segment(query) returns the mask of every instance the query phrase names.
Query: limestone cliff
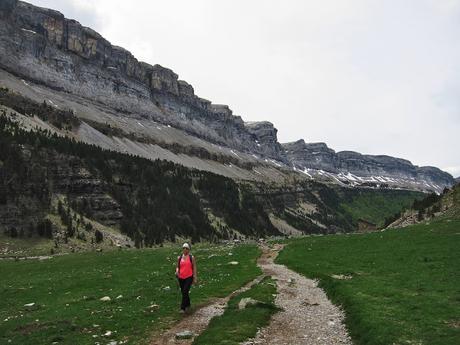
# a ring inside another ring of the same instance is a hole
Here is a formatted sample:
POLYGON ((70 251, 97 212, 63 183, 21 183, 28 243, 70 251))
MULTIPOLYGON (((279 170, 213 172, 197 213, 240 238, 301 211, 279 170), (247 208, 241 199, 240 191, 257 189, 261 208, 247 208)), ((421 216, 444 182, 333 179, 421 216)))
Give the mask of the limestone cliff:
POLYGON ((161 158, 240 179, 258 179, 283 180, 294 170, 303 172, 305 176, 337 183, 357 185, 400 187, 439 191, 454 183, 452 176, 432 167, 417 168, 408 161, 392 157, 363 155, 355 152, 336 152, 323 143, 306 143, 302 140, 282 145, 277 141, 277 129, 269 122, 245 122, 226 105, 215 104, 196 95, 192 86, 179 78, 177 74, 167 68, 138 61, 129 51, 113 45, 96 32, 54 10, 41 8, 16 0, 1 0, 0 5, 0 86, 8 88, 40 102, 46 101, 58 107, 71 109, 85 123, 73 134, 78 139, 110 149, 151 158, 161 158), (91 123, 105 124, 117 129, 117 139, 101 136, 100 125, 92 128, 91 123), (207 160, 196 163, 191 157, 178 154, 199 153, 199 157, 207 160), (141 140, 142 145, 121 140, 123 136, 132 139, 141 140), (172 145, 177 149, 170 155, 172 145), (189 150, 183 146, 193 146, 189 150))

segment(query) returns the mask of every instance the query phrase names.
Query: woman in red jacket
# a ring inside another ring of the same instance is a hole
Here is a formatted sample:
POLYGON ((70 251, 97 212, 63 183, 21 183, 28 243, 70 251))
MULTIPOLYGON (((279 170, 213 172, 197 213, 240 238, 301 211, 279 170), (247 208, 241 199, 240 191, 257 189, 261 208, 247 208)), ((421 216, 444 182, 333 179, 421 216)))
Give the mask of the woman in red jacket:
POLYGON ((190 247, 188 243, 184 243, 182 247, 183 251, 182 255, 178 257, 176 269, 176 275, 178 278, 182 294, 181 311, 183 313, 190 308, 190 301, 189 292, 191 285, 196 283, 197 279, 197 275, 196 262, 195 258, 190 254, 190 247))

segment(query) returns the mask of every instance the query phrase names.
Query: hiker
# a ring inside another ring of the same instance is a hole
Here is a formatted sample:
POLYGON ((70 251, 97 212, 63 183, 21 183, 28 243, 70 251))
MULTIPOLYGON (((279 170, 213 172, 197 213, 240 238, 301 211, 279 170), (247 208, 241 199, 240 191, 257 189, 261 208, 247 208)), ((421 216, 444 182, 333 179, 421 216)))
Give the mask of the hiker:
POLYGON ((196 284, 197 280, 197 276, 196 261, 194 257, 190 253, 190 246, 188 243, 184 243, 182 247, 183 253, 178 257, 176 269, 176 275, 178 279, 182 295, 181 309, 181 313, 186 312, 190 307, 190 302, 189 291, 192 284, 196 284))

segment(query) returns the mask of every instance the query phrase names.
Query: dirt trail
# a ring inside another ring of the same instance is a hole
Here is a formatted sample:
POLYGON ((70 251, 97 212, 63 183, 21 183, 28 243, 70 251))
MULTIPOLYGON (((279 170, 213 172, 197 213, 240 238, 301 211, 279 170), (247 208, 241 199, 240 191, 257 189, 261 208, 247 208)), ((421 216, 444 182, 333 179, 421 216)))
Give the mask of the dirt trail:
POLYGON ((343 312, 329 301, 323 290, 318 287, 316 281, 307 278, 296 273, 282 265, 274 264, 274 259, 282 247, 281 245, 275 245, 273 249, 265 248, 264 252, 271 251, 258 262, 265 275, 269 275, 277 281, 278 294, 274 304, 283 309, 272 317, 269 325, 258 332, 255 338, 242 344, 247 345, 258 344, 295 345, 305 344, 314 345, 353 344, 343 324, 344 316, 343 312))
POLYGON ((258 332, 255 338, 243 343, 245 345, 261 344, 292 345, 306 344, 311 345, 317 345, 352 344, 343 323, 344 316, 341 310, 332 304, 324 293, 317 285, 315 281, 306 278, 281 265, 274 264, 274 260, 282 248, 281 244, 273 247, 262 246, 263 252, 257 263, 262 269, 264 274, 224 298, 216 299, 207 305, 197 310, 193 314, 185 316, 169 330, 162 334, 153 338, 149 345, 169 345, 173 344, 192 345, 193 339, 176 340, 176 334, 185 330, 191 331, 196 337, 206 328, 213 317, 223 314, 226 305, 229 299, 235 295, 247 290, 267 276, 272 276, 277 282, 278 293, 275 302, 282 310, 274 315, 269 325, 258 332))

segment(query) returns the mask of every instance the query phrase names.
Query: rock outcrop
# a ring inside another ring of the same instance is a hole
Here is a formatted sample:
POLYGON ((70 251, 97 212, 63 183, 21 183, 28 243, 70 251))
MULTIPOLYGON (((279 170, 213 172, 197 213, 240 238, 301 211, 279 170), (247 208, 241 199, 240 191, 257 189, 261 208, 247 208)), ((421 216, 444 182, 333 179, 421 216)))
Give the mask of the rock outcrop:
POLYGON ((285 161, 286 158, 282 149, 281 145, 277 139, 277 130, 271 122, 265 121, 259 122, 246 122, 245 125, 246 129, 253 135, 255 143, 259 150, 263 155, 271 157, 276 158, 281 161, 285 161))

